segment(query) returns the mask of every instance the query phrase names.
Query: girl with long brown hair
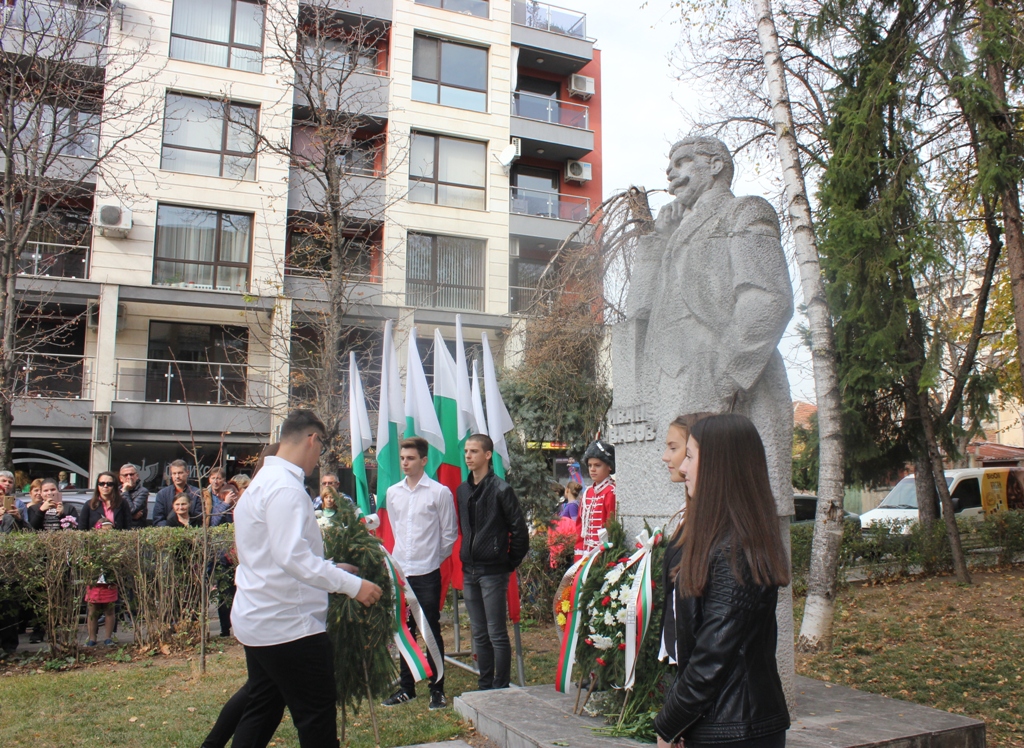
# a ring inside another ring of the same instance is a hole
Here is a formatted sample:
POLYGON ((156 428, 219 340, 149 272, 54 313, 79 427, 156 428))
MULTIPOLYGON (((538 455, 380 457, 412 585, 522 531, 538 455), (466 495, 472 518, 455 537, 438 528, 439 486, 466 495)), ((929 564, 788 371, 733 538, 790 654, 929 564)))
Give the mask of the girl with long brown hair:
POLYGON ((672 605, 667 605, 662 637, 665 654, 678 664, 677 676, 654 723, 661 747, 683 740, 687 748, 709 745, 754 748, 782 748, 790 722, 775 657, 777 633, 775 611, 779 587, 790 583, 789 563, 771 491, 764 446, 753 424, 745 416, 725 414, 706 417, 690 426, 684 455, 676 470, 688 489, 683 521, 673 537, 665 561, 672 605))

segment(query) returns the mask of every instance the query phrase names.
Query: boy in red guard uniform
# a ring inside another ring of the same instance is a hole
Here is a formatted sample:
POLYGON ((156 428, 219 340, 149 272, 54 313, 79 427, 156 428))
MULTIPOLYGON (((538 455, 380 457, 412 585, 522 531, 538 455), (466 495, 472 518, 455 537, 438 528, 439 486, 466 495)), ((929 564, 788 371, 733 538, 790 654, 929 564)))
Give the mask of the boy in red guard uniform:
POLYGON ((575 559, 580 558, 599 544, 598 534, 614 516, 616 508, 615 486, 610 477, 615 469, 614 446, 599 439, 594 441, 585 451, 583 461, 588 470, 592 483, 584 492, 580 503, 579 524, 579 537, 575 550, 575 559))

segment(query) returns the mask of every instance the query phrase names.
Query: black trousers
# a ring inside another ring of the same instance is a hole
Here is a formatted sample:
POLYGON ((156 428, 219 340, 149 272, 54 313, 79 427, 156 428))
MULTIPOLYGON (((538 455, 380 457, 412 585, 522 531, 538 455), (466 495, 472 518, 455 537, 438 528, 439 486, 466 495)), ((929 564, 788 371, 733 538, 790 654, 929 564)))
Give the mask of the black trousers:
POLYGON ((683 741, 685 748, 785 748, 787 731, 783 731, 771 735, 737 741, 733 741, 724 743, 704 743, 687 740, 683 741))
MULTIPOLYGON (((232 738, 243 715, 249 699, 250 690, 248 680, 228 701, 222 709, 212 729, 202 744, 201 748, 225 748, 232 738)), ((264 736, 259 739, 264 746, 270 741, 283 715, 283 703, 277 711, 276 720, 271 724, 271 720, 267 720, 267 729, 264 736)))
MULTIPOLYGON (((444 643, 441 633, 440 620, 441 574, 439 569, 427 574, 407 577, 408 582, 421 606, 430 629, 437 643, 443 663, 444 653, 444 643)), ((400 658, 400 686, 410 696, 415 696, 415 680, 404 658, 400 658)), ((444 678, 436 679, 437 668, 434 661, 424 644, 424 651, 434 674, 429 678, 430 691, 444 693, 444 678)), ((410 614, 409 621, 410 632, 414 638, 418 632, 415 621, 410 614)))
POLYGON ((249 693, 244 712, 235 731, 232 748, 264 748, 280 722, 284 706, 288 707, 297 731, 301 748, 338 748, 336 697, 333 651, 327 633, 322 633, 282 644, 262 647, 245 646, 249 693))

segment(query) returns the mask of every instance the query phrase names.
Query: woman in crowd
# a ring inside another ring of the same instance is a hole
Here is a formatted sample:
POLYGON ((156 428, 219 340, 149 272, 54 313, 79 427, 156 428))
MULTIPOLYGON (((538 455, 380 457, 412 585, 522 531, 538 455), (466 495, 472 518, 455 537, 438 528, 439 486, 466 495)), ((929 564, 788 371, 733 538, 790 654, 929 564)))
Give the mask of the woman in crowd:
MULTIPOLYGON (((678 665, 677 675, 654 722, 660 747, 684 740, 686 748, 741 746, 745 748, 782 748, 790 722, 775 657, 777 632, 775 611, 779 587, 790 583, 789 563, 777 519, 763 444, 753 424, 742 415, 726 414, 702 418, 690 428, 681 460, 678 456, 678 444, 666 446, 670 478, 678 474, 688 491, 683 522, 674 534, 665 559, 668 596, 672 598, 663 623, 663 648, 678 665)), ((676 437, 681 436, 685 422, 679 422, 676 437)))
POLYGON ((177 527, 202 526, 203 517, 194 517, 190 515, 191 501, 189 494, 185 492, 181 492, 175 496, 172 505, 172 514, 168 516, 167 523, 167 527, 177 527))
POLYGON ((566 518, 576 521, 579 516, 579 496, 583 488, 580 483, 573 481, 569 481, 565 486, 556 516, 559 519, 566 518))
POLYGON ((78 528, 78 514, 76 509, 69 505, 64 505, 57 483, 53 478, 46 479, 36 479, 32 484, 34 492, 38 483, 38 500, 33 492, 33 502, 27 509, 29 526, 36 531, 44 530, 49 531, 78 528))
MULTIPOLYGON (((128 530, 132 526, 128 504, 122 498, 118 488, 118 478, 113 472, 105 471, 99 474, 93 496, 89 502, 85 504, 79 516, 79 529, 84 531, 97 530, 128 530)), ((88 637, 87 646, 95 646, 98 637, 99 617, 104 616, 104 644, 108 646, 115 644, 112 638, 116 618, 114 614, 114 604, 119 600, 117 587, 110 584, 101 576, 97 583, 87 588, 85 599, 88 604, 88 637)))
POLYGON ((126 530, 131 528, 131 519, 128 506, 123 500, 118 489, 118 480, 115 474, 107 470, 99 474, 93 496, 89 502, 84 505, 79 516, 79 529, 87 531, 98 528, 99 523, 104 519, 108 520, 116 530, 126 530))

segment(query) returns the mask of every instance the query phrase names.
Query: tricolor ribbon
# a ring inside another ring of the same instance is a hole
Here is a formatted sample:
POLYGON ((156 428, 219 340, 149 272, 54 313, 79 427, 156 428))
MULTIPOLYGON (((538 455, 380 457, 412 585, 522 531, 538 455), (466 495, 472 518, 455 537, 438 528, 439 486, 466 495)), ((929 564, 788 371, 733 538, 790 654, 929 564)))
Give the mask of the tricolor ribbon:
POLYGON ((438 671, 438 679, 444 675, 444 665, 438 646, 421 607, 399 564, 390 554, 385 551, 385 562, 395 591, 394 602, 395 631, 394 640, 400 654, 405 661, 413 675, 415 681, 419 681, 432 675, 431 667, 408 627, 407 621, 410 610, 424 639, 428 651, 438 671))
POLYGON ((570 616, 563 631, 563 637, 556 678, 555 688, 560 692, 566 693, 572 681, 571 677, 579 635, 582 613, 581 609, 582 605, 581 594, 590 572, 601 553, 611 547, 606 530, 602 528, 598 534, 599 544, 571 566, 564 576, 555 597, 556 601, 561 601, 561 592, 570 581, 572 586, 570 593, 572 607, 570 616))
POLYGON ((645 528, 637 537, 638 550, 630 557, 624 568, 628 568, 635 563, 639 563, 628 595, 625 640, 625 670, 626 676, 623 688, 629 690, 634 686, 636 664, 641 643, 646 635, 650 622, 653 604, 653 588, 651 582, 651 560, 653 549, 663 538, 659 527, 653 531, 653 537, 645 528))

